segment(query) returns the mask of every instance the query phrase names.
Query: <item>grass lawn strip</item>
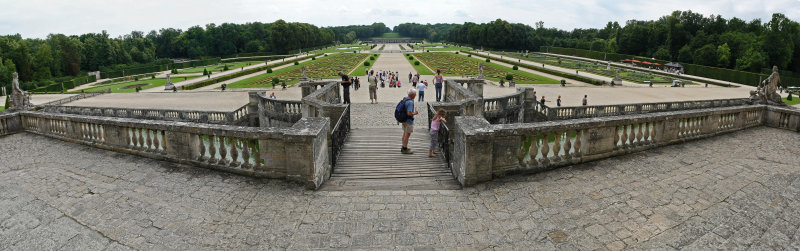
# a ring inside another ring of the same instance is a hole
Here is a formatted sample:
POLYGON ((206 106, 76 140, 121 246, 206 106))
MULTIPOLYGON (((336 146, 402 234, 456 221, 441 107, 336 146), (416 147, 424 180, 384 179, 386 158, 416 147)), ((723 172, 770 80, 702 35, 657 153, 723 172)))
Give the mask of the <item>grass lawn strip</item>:
MULTIPOLYGON (((408 56, 405 56, 406 58, 415 70, 415 71, 421 75, 435 75, 435 71, 429 67, 423 62, 414 56, 414 60, 408 59, 408 56), (414 62, 419 60, 420 64, 421 65, 415 65, 414 62)), ((410 54, 413 56, 416 54, 410 54)))
POLYGON ((371 39, 380 38, 408 38, 404 36, 402 36, 398 33, 394 32, 389 32, 391 33, 384 33, 380 36, 378 37, 374 37, 371 39))
MULTIPOLYGON (((137 81, 131 81, 100 86, 82 90, 85 92, 93 92, 102 91, 111 88, 112 93, 128 93, 135 92, 138 85, 143 90, 159 87, 163 87, 167 82, 166 78, 156 78, 154 79, 148 78, 146 79, 141 79, 137 81)), ((182 77, 175 77, 171 78, 171 82, 175 83, 199 77, 200 76, 192 76, 185 79, 182 77)), ((77 92, 69 92, 72 93, 79 93, 77 92)))
POLYGON ((312 54, 327 53, 325 54, 336 53, 353 53, 353 51, 367 50, 371 49, 366 45, 352 44, 347 44, 345 45, 340 45, 335 47, 316 50, 309 52, 312 54), (359 48, 341 49, 339 48, 348 48, 350 47, 357 47, 359 48))
POLYGON ((269 73, 256 76, 229 84, 227 88, 248 88, 271 87, 273 78, 276 77, 288 85, 292 85, 297 83, 302 74, 301 66, 306 66, 306 73, 309 78, 314 79, 328 79, 337 78, 336 71, 350 72, 357 67, 358 62, 363 62, 370 54, 341 53, 327 56, 328 57, 318 57, 317 60, 307 62, 273 71, 273 73, 269 73))
POLYGON ((440 69, 444 75, 455 76, 474 76, 478 75, 479 71, 478 67, 480 63, 484 63, 484 75, 490 80, 494 81, 505 80, 506 74, 512 74, 515 81, 520 84, 559 84, 557 80, 534 74, 522 71, 515 71, 508 67, 492 63, 487 63, 481 60, 458 54, 450 53, 434 52, 436 53, 418 53, 414 56, 427 65, 432 69, 440 69))
POLYGON ((374 59, 375 60, 370 60, 369 59, 369 57, 364 61, 368 60, 370 62, 370 66, 364 66, 363 64, 363 60, 361 63, 358 67, 348 74, 352 76, 354 74, 352 73, 359 74, 361 73, 359 72, 365 72, 366 69, 368 69, 372 68, 377 60, 381 54, 370 54, 370 57, 373 57, 374 59))
POLYGON ((791 106, 795 105, 800 104, 800 97, 796 96, 798 95, 793 95, 792 98, 792 100, 787 100, 787 98, 782 98, 782 101, 788 105, 791 106))
POLYGON ((231 70, 239 68, 250 65, 255 64, 264 63, 261 61, 245 61, 247 62, 242 62, 228 63, 211 65, 182 69, 177 70, 180 74, 193 73, 202 73, 204 69, 214 72, 214 73, 224 71, 224 67, 227 65, 230 71, 231 70))

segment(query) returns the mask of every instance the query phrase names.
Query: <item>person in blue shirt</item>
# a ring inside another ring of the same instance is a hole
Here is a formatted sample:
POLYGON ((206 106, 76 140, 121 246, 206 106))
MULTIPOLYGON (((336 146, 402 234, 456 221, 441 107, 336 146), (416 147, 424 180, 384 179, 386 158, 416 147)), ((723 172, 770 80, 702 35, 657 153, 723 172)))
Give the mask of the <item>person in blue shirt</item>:
POLYGON ((417 112, 414 105, 414 98, 416 97, 417 93, 416 89, 411 88, 408 92, 408 97, 405 101, 405 106, 408 117, 407 121, 402 123, 403 132, 401 154, 413 154, 413 152, 407 147, 411 133, 413 132, 414 120, 413 116, 418 114, 418 110, 417 112))

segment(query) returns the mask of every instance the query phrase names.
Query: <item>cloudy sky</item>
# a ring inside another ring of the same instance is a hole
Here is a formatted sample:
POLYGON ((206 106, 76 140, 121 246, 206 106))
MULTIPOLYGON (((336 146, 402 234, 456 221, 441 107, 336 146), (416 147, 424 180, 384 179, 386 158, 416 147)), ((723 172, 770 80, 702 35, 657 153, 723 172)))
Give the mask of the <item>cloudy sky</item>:
POLYGON ((185 29, 192 26, 210 23, 225 23, 270 22, 281 19, 291 22, 305 22, 320 26, 334 26, 382 22, 391 27, 403 22, 432 23, 462 23, 466 21, 481 23, 501 18, 512 22, 532 25, 538 21, 543 21, 546 27, 556 27, 561 29, 586 28, 601 28, 609 21, 624 22, 631 19, 650 20, 669 14, 675 10, 691 10, 705 15, 718 14, 728 19, 735 16, 747 20, 758 18, 768 21, 773 13, 779 12, 796 21, 800 20, 800 0, 653 0, 645 1, 623 0, 406 0, 399 1, 367 0, 225 0, 136 0, 0 0, 0 35, 20 33, 23 37, 46 37, 49 33, 80 34, 105 30, 115 37, 136 30, 145 32, 167 27, 185 29))

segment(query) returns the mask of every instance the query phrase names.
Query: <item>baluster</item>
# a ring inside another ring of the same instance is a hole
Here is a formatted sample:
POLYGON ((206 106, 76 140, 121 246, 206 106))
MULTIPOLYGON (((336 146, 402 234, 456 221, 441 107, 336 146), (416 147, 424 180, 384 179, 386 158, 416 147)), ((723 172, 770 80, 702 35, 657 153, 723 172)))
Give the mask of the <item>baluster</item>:
POLYGON ((521 166, 525 166, 525 158, 528 154, 527 150, 531 148, 529 146, 528 149, 525 149, 525 143, 529 141, 530 139, 530 135, 523 135, 521 139, 522 143, 520 147, 522 147, 521 148, 517 157, 519 165, 521 166))
POLYGON ((549 133, 545 133, 543 136, 541 148, 542 157, 541 162, 543 166, 545 166, 549 164, 549 160, 548 156, 550 148, 549 143, 549 133))
POLYGON ((630 147, 632 147, 636 138, 636 127, 635 129, 636 124, 631 124, 629 128, 630 130, 629 134, 628 135, 628 140, 629 140, 627 145, 630 147))
POLYGON ((154 151, 158 151, 161 145, 159 141, 159 134, 158 130, 153 130, 153 139, 154 151))
POLYGON ((643 135, 643 131, 642 127, 646 125, 646 123, 641 123, 639 124, 638 125, 638 132, 636 133, 637 141, 637 145, 641 145, 642 143, 643 135))
POLYGON ((558 130, 555 134, 554 142, 553 147, 553 153, 554 155, 551 160, 555 163, 556 162, 560 161, 561 159, 559 155, 560 154, 561 146, 560 142, 561 140, 561 134, 563 134, 559 131, 558 130))
POLYGON ((148 129, 144 129, 144 133, 145 131, 147 145, 146 148, 148 151, 152 149, 153 144, 152 135, 152 131, 148 129))
POLYGON ((166 151, 167 146, 166 144, 165 131, 160 131, 161 138, 162 138, 161 142, 161 146, 163 151, 166 151))
POLYGON ((628 136, 627 138, 628 125, 623 125, 622 128, 621 142, 620 146, 623 147, 624 147, 627 142, 628 136))
POLYGON ((254 166, 250 164, 250 140, 248 139, 240 139, 243 144, 242 153, 242 157, 243 161, 242 168, 250 169, 254 166))
POLYGON ((237 138, 233 137, 231 139, 230 137, 231 147, 230 147, 232 162, 231 160, 230 166, 233 167, 237 167, 241 164, 240 163, 238 160, 238 154, 239 156, 237 145, 237 138))
POLYGON ((564 148, 563 148, 565 153, 563 159, 566 160, 570 159, 571 157, 570 151, 572 147, 570 135, 569 137, 569 131, 567 131, 564 133, 565 141, 564 148))
POLYGON ((204 135, 198 134, 199 142, 199 153, 198 160, 207 160, 209 159, 205 156, 206 152, 205 140, 203 136, 204 135))
POLYGON ((209 153, 210 157, 208 159, 210 164, 211 163, 215 163, 219 160, 216 157, 217 152, 216 149, 215 140, 216 142, 216 136, 212 135, 208 135, 209 139, 209 153))
POLYGON ((220 143, 219 144, 219 148, 220 158, 218 163, 223 165, 228 163, 227 156, 228 152, 228 148, 226 148, 225 143, 225 137, 223 136, 219 136, 220 143))
POLYGON ((536 159, 539 152, 538 141, 538 135, 533 135, 532 138, 532 143, 530 146, 528 154, 530 158, 530 161, 529 166, 533 167, 538 165, 538 161, 536 159))
POLYGON ((615 132, 613 136, 614 136, 614 148, 616 148, 618 147, 618 143, 620 138, 619 131, 619 126, 615 127, 615 132))
POLYGON ((138 143, 138 138, 136 134, 136 129, 134 128, 128 128, 128 136, 131 137, 131 144, 133 147, 133 148, 137 147, 138 143))
POLYGON ((574 156, 579 157, 583 154, 581 153, 582 135, 582 131, 583 130, 579 129, 577 131, 576 129, 576 134, 574 148, 574 156))
POLYGON ((650 138, 650 125, 651 127, 653 122, 645 122, 644 125, 645 125, 644 136, 645 141, 650 142, 652 142, 652 138, 650 138))
POLYGON ((142 133, 142 129, 141 128, 137 128, 139 139, 138 143, 139 143, 138 147, 140 148, 144 148, 146 143, 144 136, 142 133))

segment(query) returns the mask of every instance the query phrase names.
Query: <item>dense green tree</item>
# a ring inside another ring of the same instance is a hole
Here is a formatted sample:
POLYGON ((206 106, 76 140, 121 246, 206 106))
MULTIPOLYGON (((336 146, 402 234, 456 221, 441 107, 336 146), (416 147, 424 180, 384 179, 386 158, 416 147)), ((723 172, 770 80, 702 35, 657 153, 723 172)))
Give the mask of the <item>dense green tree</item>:
POLYGON ((759 49, 753 47, 749 47, 742 57, 741 57, 736 60, 736 65, 735 69, 740 70, 757 71, 763 67, 765 67, 766 59, 763 52, 759 49))
POLYGON ((695 64, 706 65, 716 65, 718 58, 716 53, 718 48, 712 44, 708 44, 694 51, 693 56, 693 61, 695 64))
POLYGON ((730 48, 727 43, 725 43, 719 46, 718 46, 716 51, 717 57, 717 65, 720 67, 726 68, 730 66, 731 51, 730 48))

